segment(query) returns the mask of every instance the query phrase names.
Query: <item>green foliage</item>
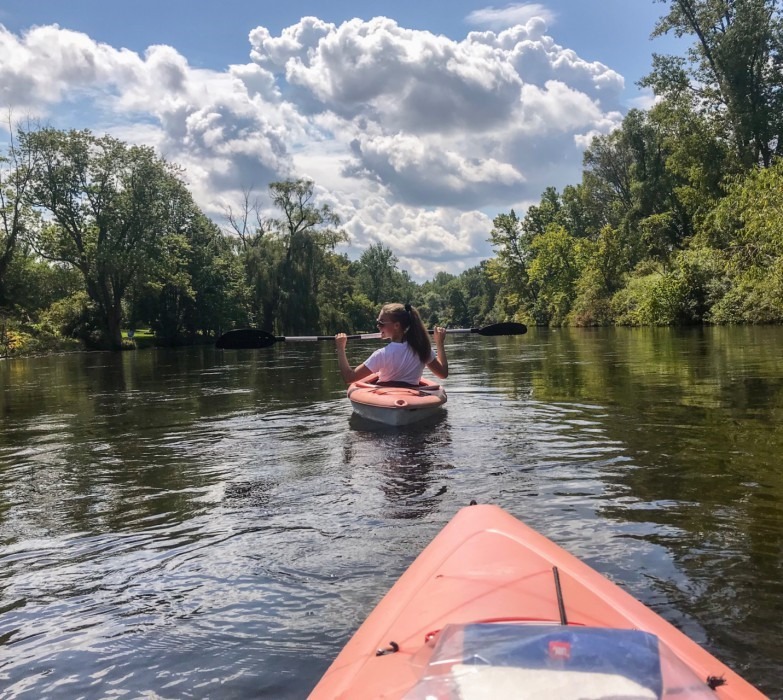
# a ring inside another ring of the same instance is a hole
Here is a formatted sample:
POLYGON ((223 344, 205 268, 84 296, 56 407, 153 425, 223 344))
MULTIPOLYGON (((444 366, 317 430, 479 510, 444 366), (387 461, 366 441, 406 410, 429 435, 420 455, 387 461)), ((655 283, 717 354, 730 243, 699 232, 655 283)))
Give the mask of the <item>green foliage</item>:
POLYGON ((418 308, 423 320, 428 327, 439 325, 451 327, 479 327, 494 322, 496 318, 494 309, 500 285, 494 281, 488 270, 488 263, 484 262, 479 265, 466 270, 458 276, 441 271, 431 280, 422 284, 415 299, 418 308))
MULTIPOLYGON (((378 305, 393 301, 397 298, 395 287, 398 260, 390 248, 379 242, 369 246, 360 257, 357 266, 357 283, 358 291, 366 296, 373 304, 378 305)), ((403 303, 408 300, 403 298, 403 303)))
POLYGON ((674 322, 677 312, 677 302, 676 295, 665 275, 661 273, 655 273, 643 276, 631 278, 627 286, 614 295, 612 302, 612 309, 618 325, 668 325, 674 322))
POLYGON ((664 125, 647 114, 638 110, 631 110, 627 115, 620 128, 606 136, 596 137, 585 153, 584 185, 587 198, 594 200, 594 205, 603 211, 608 224, 625 232, 628 237, 632 265, 649 255, 663 261, 674 249, 681 248, 692 232, 691 215, 677 194, 682 180, 667 167, 671 149, 664 125))
POLYGON ((612 295, 620 289, 624 281, 629 264, 630 256, 629 246, 621 232, 607 225, 602 228, 594 244, 585 244, 585 262, 575 288, 576 296, 567 320, 569 324, 580 326, 597 326, 610 325, 614 320, 611 302, 612 295))
POLYGON ((125 317, 132 326, 146 325, 153 329, 160 344, 173 345, 194 341, 219 334, 221 328, 232 323, 241 323, 247 318, 242 303, 245 291, 241 265, 229 242, 212 222, 195 210, 178 228, 180 232, 166 235, 161 239, 160 255, 147 269, 143 277, 130 292, 125 317))
POLYGON ((629 280, 628 284, 614 295, 611 303, 616 322, 621 325, 653 325, 662 326, 698 323, 706 321, 711 301, 719 291, 716 285, 720 261, 711 250, 691 250, 680 254, 673 260, 673 267, 670 271, 650 270, 648 265, 643 266, 629 280))
MULTIPOLYGON (((13 135, 13 128, 9 120, 9 131, 11 139, 5 155, 0 155, 0 308, 19 304, 17 300, 20 289, 14 288, 14 271, 12 267, 20 247, 24 248, 25 239, 40 223, 40 216, 30 204, 28 197, 37 160, 37 152, 33 149, 21 149, 13 135)), ((22 249, 21 254, 25 255, 26 251, 22 249)))
POLYGON ((38 329, 44 334, 66 338, 74 338, 83 342, 90 348, 98 342, 97 319, 98 312, 85 291, 79 291, 57 300, 41 313, 38 329))
POLYGON ((330 255, 338 243, 348 240, 345 232, 338 228, 340 220, 327 204, 316 206, 314 184, 311 180, 296 180, 271 183, 269 187, 270 197, 281 216, 267 220, 255 235, 245 239, 244 261, 247 281, 254 304, 253 312, 258 322, 265 330, 290 335, 310 332, 321 325, 318 298, 328 272, 333 269, 330 255))
POLYGON ((32 238, 36 250, 47 259, 72 266, 83 275, 85 289, 97 311, 98 345, 120 349, 121 345, 122 305, 129 291, 166 253, 165 237, 173 233, 192 203, 176 169, 158 158, 151 148, 129 146, 109 136, 97 137, 87 131, 64 132, 48 128, 19 134, 23 152, 37 154, 29 195, 29 203, 48 212, 48 218, 32 238))
POLYGON ((608 323, 665 325, 689 323, 783 322, 781 267, 783 244, 780 223, 783 218, 783 180, 779 158, 783 149, 783 22, 777 0, 660 0, 668 9, 654 33, 694 37, 694 43, 685 57, 655 56, 652 74, 643 83, 655 89, 659 101, 650 111, 630 110, 617 130, 594 139, 585 153, 582 182, 559 195, 549 187, 521 219, 513 212, 496 217, 491 237, 498 256, 487 263, 487 273, 499 287, 494 306, 498 317, 547 324, 599 325, 608 323))
POLYGON ((49 332, 45 329, 24 324, 15 319, 1 319, 0 324, 0 358, 6 358, 27 355, 70 351, 82 349, 82 344, 73 339, 49 332))
POLYGON ((0 305, 8 313, 21 320, 35 324, 43 310, 59 299, 80 289, 80 276, 73 269, 61 265, 51 264, 37 258, 24 246, 20 246, 16 251, 5 271, 4 287, 7 298, 5 304, 0 305))
POLYGON ((669 12, 658 22, 653 35, 672 33, 677 37, 692 36, 695 40, 686 58, 653 55, 653 72, 642 83, 652 87, 657 94, 668 99, 692 98, 695 109, 709 118, 725 140, 731 144, 737 160, 746 168, 757 164, 769 167, 774 157, 783 153, 783 143, 780 138, 783 132, 783 26, 778 0, 659 0, 669 6, 669 12))
POLYGON ((489 240, 497 252, 497 264, 492 271, 498 281, 508 286, 515 284, 520 288, 524 288, 528 280, 527 271, 529 261, 531 256, 530 247, 532 236, 524 229, 523 222, 512 209, 509 214, 501 214, 494 218, 489 240))
POLYGON ((310 331, 325 334, 333 333, 340 330, 352 333, 372 327, 376 307, 363 294, 355 292, 356 278, 353 273, 356 263, 351 263, 345 255, 327 252, 324 258, 324 270, 318 290, 316 305, 319 311, 319 325, 310 331))
POLYGON ((725 193, 724 182, 728 175, 740 173, 728 144, 717 125, 697 109, 695 99, 687 94, 662 100, 650 110, 649 119, 657 127, 665 157, 665 167, 671 182, 673 199, 688 214, 695 228, 703 223, 706 215, 725 193))
POLYGON ((726 292, 712 310, 711 321, 718 323, 766 323, 783 321, 783 205, 783 161, 778 161, 771 168, 754 170, 745 178, 736 180, 725 197, 715 209, 710 219, 709 240, 726 243, 726 292))
POLYGON ((530 284, 537 292, 532 311, 533 318, 538 323, 553 325, 562 325, 571 310, 571 306, 576 294, 576 283, 580 276, 588 254, 585 240, 573 238, 561 225, 551 225, 546 231, 534 238, 531 247, 534 256, 529 269, 530 284))

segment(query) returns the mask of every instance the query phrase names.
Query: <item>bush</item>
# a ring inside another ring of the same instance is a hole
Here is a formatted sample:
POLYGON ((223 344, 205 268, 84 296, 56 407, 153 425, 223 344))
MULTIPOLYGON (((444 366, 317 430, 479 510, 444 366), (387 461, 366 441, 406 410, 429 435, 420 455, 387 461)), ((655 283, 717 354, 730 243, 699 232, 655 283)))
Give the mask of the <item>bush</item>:
POLYGON ((82 349, 82 345, 78 341, 40 330, 36 327, 24 326, 15 321, 8 321, 0 324, 0 357, 10 357, 57 352, 70 351, 82 349))
POLYGON ((54 302, 48 309, 41 313, 41 320, 38 326, 40 332, 62 337, 79 339, 89 347, 95 347, 100 344, 101 336, 98 325, 96 310, 85 292, 77 292, 69 296, 54 302))
POLYGON ((715 323, 751 323, 755 324, 783 322, 783 261, 779 260, 774 266, 765 271, 755 268, 732 280, 729 288, 711 310, 709 319, 715 323))
POLYGON ((686 304, 686 288, 682 276, 676 273, 655 273, 641 277, 631 278, 627 286, 614 295, 611 305, 618 324, 635 326, 648 325, 672 325, 681 321, 686 304))

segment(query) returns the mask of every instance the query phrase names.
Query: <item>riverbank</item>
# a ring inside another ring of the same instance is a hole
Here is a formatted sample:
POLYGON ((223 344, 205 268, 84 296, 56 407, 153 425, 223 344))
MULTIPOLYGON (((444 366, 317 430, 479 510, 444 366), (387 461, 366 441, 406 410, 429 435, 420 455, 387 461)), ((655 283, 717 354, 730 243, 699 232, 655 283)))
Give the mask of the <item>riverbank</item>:
MULTIPOLYGON (((91 351, 84 341, 73 338, 69 338, 43 331, 6 322, 0 328, 0 359, 9 359, 25 357, 34 357, 51 354, 58 354, 69 352, 91 351)), ((150 348, 164 345, 150 329, 139 329, 134 331, 126 330, 122 332, 122 350, 130 350, 150 348)), ((203 344, 214 341, 201 339, 197 342, 181 343, 186 346, 203 344)))

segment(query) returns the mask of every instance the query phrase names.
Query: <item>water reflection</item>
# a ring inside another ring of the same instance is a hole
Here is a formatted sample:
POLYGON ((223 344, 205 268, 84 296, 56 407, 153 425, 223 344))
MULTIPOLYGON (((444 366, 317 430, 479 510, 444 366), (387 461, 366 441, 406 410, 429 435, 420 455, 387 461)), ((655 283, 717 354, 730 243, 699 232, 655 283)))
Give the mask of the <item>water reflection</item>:
POLYGON ((451 429, 446 412, 442 411, 429 419, 403 428, 380 426, 355 415, 351 415, 350 424, 351 430, 345 435, 344 458, 347 465, 368 460, 376 470, 380 479, 379 486, 388 502, 383 511, 384 517, 392 519, 420 519, 437 509, 441 503, 440 499, 447 491, 447 472, 454 466, 448 462, 448 455, 452 444, 451 429))

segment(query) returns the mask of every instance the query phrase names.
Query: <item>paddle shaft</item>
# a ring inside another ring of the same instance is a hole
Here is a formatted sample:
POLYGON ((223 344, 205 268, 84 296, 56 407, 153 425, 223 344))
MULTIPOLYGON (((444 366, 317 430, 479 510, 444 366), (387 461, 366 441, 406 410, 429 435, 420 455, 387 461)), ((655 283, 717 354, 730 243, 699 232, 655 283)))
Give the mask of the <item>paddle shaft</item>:
MULTIPOLYGON (((276 342, 304 342, 327 341, 334 341, 335 337, 334 335, 320 335, 316 336, 274 336, 276 342)), ((362 340, 378 339, 381 337, 380 333, 372 333, 368 334, 354 334, 345 336, 349 339, 362 340)))
MULTIPOLYGON (((274 336, 276 342, 304 342, 327 341, 336 339, 334 335, 318 335, 316 336, 274 336)), ((353 334, 345 336, 347 339, 360 340, 368 340, 381 338, 381 333, 370 333, 366 334, 353 334)), ((473 333, 478 333, 481 329, 475 328, 461 328, 459 329, 445 329, 446 334, 473 333)), ((430 335, 434 335, 434 330, 427 330, 430 335)))
MULTIPOLYGON (((247 328, 230 331, 222 335, 216 342, 216 347, 223 349, 254 349, 268 347, 277 342, 302 342, 333 341, 335 336, 331 335, 296 336, 276 336, 260 329, 247 328)), ((503 322, 480 328, 446 329, 446 334, 467 333, 476 333, 486 336, 511 335, 520 335, 525 333, 527 329, 523 324, 508 322, 503 322)), ((360 340, 381 339, 381 333, 372 333, 347 335, 348 339, 360 340)), ((435 333, 431 329, 430 334, 435 333)))

